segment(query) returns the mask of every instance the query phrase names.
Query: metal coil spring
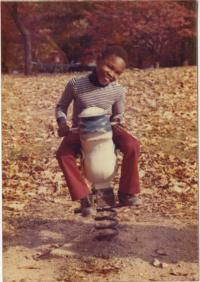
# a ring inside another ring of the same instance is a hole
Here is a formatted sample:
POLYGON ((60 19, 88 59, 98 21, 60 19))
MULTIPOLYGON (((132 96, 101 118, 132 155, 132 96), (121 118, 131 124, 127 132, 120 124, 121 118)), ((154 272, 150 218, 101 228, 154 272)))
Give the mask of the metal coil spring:
MULTIPOLYGON (((94 188, 89 196, 90 196, 90 201, 92 205, 96 205, 97 216, 94 217, 95 221, 96 221, 95 228, 96 230, 101 231, 93 238, 100 241, 107 240, 107 242, 119 234, 118 227, 117 213, 115 209, 121 206, 118 203, 116 206, 113 190, 112 188, 105 188, 107 189, 103 189, 96 191, 94 188)), ((81 213, 81 208, 78 208, 73 211, 76 213, 81 213)))
POLYGON ((118 235, 118 220, 116 219, 117 213, 115 209, 115 206, 110 206, 108 207, 97 207, 97 210, 98 214, 95 218, 95 221, 99 222, 97 223, 96 223, 95 227, 98 231, 101 230, 95 238, 97 240, 101 241, 106 240, 108 241, 118 235))

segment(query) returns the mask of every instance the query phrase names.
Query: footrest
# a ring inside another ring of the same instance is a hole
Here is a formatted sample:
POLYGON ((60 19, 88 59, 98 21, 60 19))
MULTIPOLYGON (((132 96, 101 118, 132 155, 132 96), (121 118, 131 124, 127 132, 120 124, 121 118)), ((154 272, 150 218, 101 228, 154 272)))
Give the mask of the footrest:
POLYGON ((98 207, 105 207, 114 206, 115 204, 115 198, 113 188, 109 187, 108 188, 98 189, 95 190, 94 193, 96 201, 97 208, 98 207))

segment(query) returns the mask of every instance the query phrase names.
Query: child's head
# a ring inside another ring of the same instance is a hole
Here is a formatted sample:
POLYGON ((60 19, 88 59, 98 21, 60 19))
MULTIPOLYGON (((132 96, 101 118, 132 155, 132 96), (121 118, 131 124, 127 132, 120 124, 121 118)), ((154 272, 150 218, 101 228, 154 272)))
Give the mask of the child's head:
POLYGON ((96 71, 98 80, 100 84, 104 86, 109 84, 109 83, 114 81, 118 79, 119 75, 125 70, 126 66, 128 63, 128 56, 126 51, 120 46, 110 46, 102 52, 101 56, 98 58, 97 63, 96 71))

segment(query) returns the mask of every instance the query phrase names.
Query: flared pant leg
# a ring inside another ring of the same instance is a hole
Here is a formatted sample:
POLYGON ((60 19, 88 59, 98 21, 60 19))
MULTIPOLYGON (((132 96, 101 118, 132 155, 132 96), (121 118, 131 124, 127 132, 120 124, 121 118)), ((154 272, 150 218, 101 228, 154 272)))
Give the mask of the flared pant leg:
POLYGON ((64 137, 60 146, 57 151, 56 155, 59 165, 63 172, 72 200, 78 200, 88 196, 89 192, 89 188, 87 186, 85 182, 85 180, 76 162, 77 155, 80 153, 80 147, 81 149, 79 134, 77 133, 69 132, 67 136, 64 137))
POLYGON ((127 193, 130 194, 134 195, 139 193, 140 191, 139 176, 138 163, 140 152, 140 146, 139 141, 130 134, 124 129, 118 126, 114 126, 113 129, 113 140, 118 149, 123 153, 123 157, 121 169, 121 174, 119 186, 119 192, 127 193))

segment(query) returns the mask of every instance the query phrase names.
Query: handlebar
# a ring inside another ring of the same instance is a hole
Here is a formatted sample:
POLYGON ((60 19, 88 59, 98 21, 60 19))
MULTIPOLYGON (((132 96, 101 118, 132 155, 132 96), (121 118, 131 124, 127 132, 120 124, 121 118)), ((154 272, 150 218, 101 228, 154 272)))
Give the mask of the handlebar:
MULTIPOLYGON (((79 128, 77 127, 73 127, 69 129, 70 132, 79 133, 79 128)), ((119 124, 119 122, 111 122, 111 126, 119 124)), ((59 137, 64 137, 66 135, 68 134, 61 135, 60 136, 58 132, 59 137)))
MULTIPOLYGON (((69 131, 74 132, 79 132, 79 128, 77 127, 73 127, 69 129, 69 131)), ((119 124, 119 122, 111 122, 111 126, 119 124)))

